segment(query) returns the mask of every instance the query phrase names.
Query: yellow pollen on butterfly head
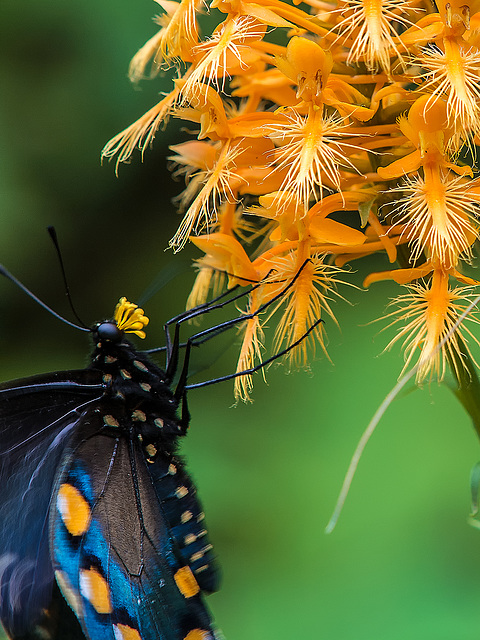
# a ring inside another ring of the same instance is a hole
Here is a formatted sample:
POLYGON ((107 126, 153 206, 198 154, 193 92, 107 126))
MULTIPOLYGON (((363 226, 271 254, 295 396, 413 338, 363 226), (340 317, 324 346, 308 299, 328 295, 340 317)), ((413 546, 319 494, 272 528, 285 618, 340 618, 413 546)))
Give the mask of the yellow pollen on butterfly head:
POLYGON ((126 333, 134 333, 142 339, 146 337, 144 327, 148 325, 150 319, 144 315, 144 311, 135 304, 130 302, 125 297, 121 297, 116 307, 114 314, 114 320, 119 330, 120 330, 126 333))
POLYGON ((83 534, 87 531, 89 525, 91 512, 88 503, 79 491, 72 485, 64 482, 60 487, 57 496, 57 508, 68 532, 73 536, 79 536, 83 534))
POLYGON ((201 590, 189 566, 184 566, 177 571, 174 576, 175 581, 179 590, 185 598, 189 598, 197 594, 201 590))

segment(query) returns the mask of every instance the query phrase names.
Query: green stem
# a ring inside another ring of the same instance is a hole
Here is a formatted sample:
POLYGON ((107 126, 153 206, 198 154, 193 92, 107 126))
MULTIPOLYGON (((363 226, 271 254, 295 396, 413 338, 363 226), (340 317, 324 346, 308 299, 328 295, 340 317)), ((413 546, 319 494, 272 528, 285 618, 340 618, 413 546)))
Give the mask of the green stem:
POLYGON ((448 383, 448 385, 462 405, 471 417, 475 431, 480 439, 480 381, 477 375, 476 368, 462 340, 457 334, 459 350, 452 353, 447 351, 447 356, 452 373, 457 384, 448 383))
MULTIPOLYGON (((473 425, 478 437, 480 438, 480 381, 477 374, 477 368, 468 352, 464 342, 457 331, 456 338, 458 346, 458 350, 446 350, 447 357, 454 381, 446 383, 450 388, 472 419, 473 425)), ((400 245, 397 249, 397 261, 402 268, 406 268, 411 265, 411 248, 407 245, 400 245)))
MULTIPOLYGON (((458 350, 450 350, 446 349, 447 357, 454 381, 446 383, 450 388, 472 419, 473 425, 478 437, 480 438, 480 381, 477 374, 477 369, 461 337, 457 331, 456 338, 458 346, 458 350)), ((410 264, 410 247, 407 245, 402 245, 398 247, 397 261, 402 268, 407 268, 410 264)))

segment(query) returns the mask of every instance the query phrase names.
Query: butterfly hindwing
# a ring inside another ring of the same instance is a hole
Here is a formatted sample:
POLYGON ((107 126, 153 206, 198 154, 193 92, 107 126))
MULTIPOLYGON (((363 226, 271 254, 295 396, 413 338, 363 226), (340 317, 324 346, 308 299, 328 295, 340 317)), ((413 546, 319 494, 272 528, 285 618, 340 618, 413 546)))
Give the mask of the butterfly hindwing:
POLYGON ((64 453, 64 448, 82 417, 87 405, 102 395, 101 376, 91 371, 72 371, 39 376, 11 382, 0 386, 0 481, 2 489, 0 504, 0 618, 12 637, 24 634, 48 604, 51 594, 53 576, 48 544, 48 514, 55 477, 64 453))
MULTIPOLYGON (((132 432, 132 438, 105 427, 101 415, 94 413, 88 421, 88 431, 94 429, 94 422, 98 420, 98 433, 89 436, 76 446, 58 482, 55 507, 52 511, 52 543, 57 580, 65 596, 75 611, 88 637, 116 640, 182 640, 189 637, 204 640, 213 637, 209 615, 202 601, 199 584, 179 548, 156 487, 163 485, 149 470, 157 464, 165 469, 169 479, 177 468, 172 459, 160 452, 154 462, 145 451, 145 444, 132 432)), ((184 482, 174 498, 182 514, 192 507, 192 497, 182 509, 180 502, 186 498, 184 482)), ((195 501, 195 511, 202 512, 195 501)))

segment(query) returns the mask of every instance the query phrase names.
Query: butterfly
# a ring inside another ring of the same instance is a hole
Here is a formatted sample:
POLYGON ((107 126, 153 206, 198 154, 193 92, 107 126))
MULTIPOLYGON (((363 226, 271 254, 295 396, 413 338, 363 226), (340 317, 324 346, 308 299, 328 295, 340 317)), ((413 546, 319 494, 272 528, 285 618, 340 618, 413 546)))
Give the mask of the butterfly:
MULTIPOLYGON (((36 627, 51 615, 53 600, 59 601, 59 591, 74 613, 85 636, 91 640, 214 640, 216 634, 202 595, 218 590, 219 574, 205 528, 204 515, 193 484, 177 451, 179 439, 187 433, 189 415, 185 400, 180 417, 178 411, 185 390, 174 392, 171 387, 175 364, 163 371, 124 337, 131 332, 143 338, 148 320, 141 308, 122 297, 111 320, 98 323, 90 330, 95 345, 90 363, 84 370, 62 371, 1 384, 0 390, 0 620, 11 638, 34 637, 36 627)), ((170 355, 179 348, 170 344, 170 355)))
POLYGON ((143 339, 148 319, 141 308, 121 297, 112 319, 95 324, 90 330, 68 322, 50 309, 0 265, 0 274, 6 276, 46 309, 69 324, 91 333, 94 349, 89 366, 82 370, 62 371, 0 384, 0 621, 13 640, 29 640, 48 637, 58 640, 105 640, 213 640, 218 637, 202 596, 219 588, 219 574, 204 522, 204 514, 193 484, 177 451, 179 438, 185 436, 190 421, 186 391, 254 372, 296 347, 323 321, 318 318, 296 342, 249 369, 198 383, 186 384, 191 346, 202 343, 229 328, 255 316, 280 299, 299 276, 301 269, 282 291, 252 313, 246 313, 197 333, 181 345, 179 338, 180 323, 244 298, 245 292, 222 301, 233 289, 202 305, 167 322, 175 326, 173 341, 166 330, 166 367, 164 371, 150 360, 149 354, 163 349, 139 352, 125 336, 132 332, 143 339), (186 350, 176 388, 172 388, 182 346, 186 350))

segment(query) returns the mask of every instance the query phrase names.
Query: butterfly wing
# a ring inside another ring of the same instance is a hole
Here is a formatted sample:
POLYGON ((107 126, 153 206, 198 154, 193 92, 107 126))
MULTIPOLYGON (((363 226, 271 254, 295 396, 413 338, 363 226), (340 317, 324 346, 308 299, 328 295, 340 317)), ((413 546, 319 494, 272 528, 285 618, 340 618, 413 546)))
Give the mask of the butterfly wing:
POLYGON ((160 458, 148 466, 157 494, 161 503, 163 512, 169 523, 179 553, 184 564, 189 565, 202 591, 209 593, 217 591, 220 585, 220 575, 205 526, 205 516, 197 495, 197 490, 194 484, 178 459, 174 461, 160 458))
POLYGON ((53 574, 48 545, 48 515, 55 477, 63 456, 65 447, 89 405, 102 395, 103 389, 100 373, 92 371, 72 371, 32 377, 0 385, 0 526, 0 619, 11 636, 22 635, 33 625, 50 600, 53 574))
MULTIPOLYGON (((214 635, 209 614, 203 602, 200 586, 173 535, 171 523, 164 507, 168 499, 161 500, 156 486, 165 477, 172 478, 172 458, 160 453, 153 461, 145 454, 144 445, 132 428, 130 437, 105 426, 104 418, 99 411, 82 423, 82 440, 74 447, 57 484, 55 503, 52 507, 52 544, 57 581, 64 595, 76 613, 87 636, 92 640, 213 640, 214 635)), ((176 484, 170 499, 176 500, 179 513, 194 511, 200 514, 202 510, 187 500, 185 483, 176 484), (180 505, 185 499, 185 509, 180 505)), ((165 485, 162 490, 165 495, 169 490, 165 485)))

